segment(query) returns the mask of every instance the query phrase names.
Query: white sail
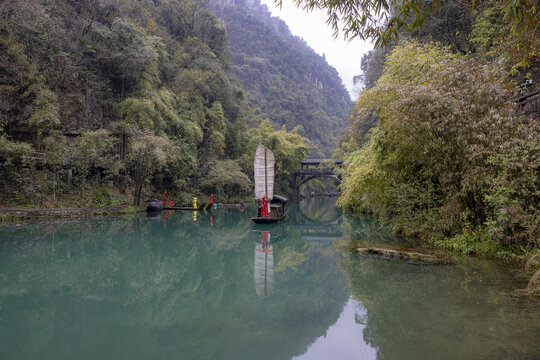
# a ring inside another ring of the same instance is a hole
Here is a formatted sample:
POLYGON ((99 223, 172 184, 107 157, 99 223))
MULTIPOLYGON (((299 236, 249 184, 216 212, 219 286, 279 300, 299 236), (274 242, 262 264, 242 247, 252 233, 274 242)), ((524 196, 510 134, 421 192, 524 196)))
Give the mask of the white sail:
POLYGON ((273 197, 274 175, 274 165, 275 161, 273 152, 264 146, 259 144, 255 154, 254 165, 255 194, 256 199, 261 200, 266 195, 270 201, 273 197))

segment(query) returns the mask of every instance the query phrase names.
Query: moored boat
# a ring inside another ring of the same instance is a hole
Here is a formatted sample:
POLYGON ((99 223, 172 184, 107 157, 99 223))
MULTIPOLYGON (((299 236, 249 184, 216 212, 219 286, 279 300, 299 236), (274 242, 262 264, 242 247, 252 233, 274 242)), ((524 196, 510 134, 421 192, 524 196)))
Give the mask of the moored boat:
POLYGON ((273 223, 279 221, 283 219, 287 216, 287 204, 288 200, 283 197, 278 195, 274 195, 272 199, 269 203, 269 213, 265 216, 261 215, 261 206, 258 209, 257 217, 253 217, 252 221, 258 224, 266 224, 273 223))
POLYGON ((147 212, 154 212, 161 211, 163 208, 162 202, 158 200, 149 200, 147 203, 146 208, 147 212))

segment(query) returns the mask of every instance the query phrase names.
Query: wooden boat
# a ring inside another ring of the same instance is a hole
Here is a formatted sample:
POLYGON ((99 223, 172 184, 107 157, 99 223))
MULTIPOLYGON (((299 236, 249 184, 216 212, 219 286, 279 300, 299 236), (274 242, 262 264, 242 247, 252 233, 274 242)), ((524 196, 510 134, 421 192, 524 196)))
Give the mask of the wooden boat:
POLYGON ((284 219, 287 215, 287 199, 278 195, 274 195, 273 191, 274 185, 274 168, 275 160, 273 152, 259 143, 256 153, 254 161, 255 198, 260 201, 257 216, 252 218, 252 221, 258 224, 264 224, 273 223, 284 219), (263 206, 267 206, 267 214, 262 213, 263 206))
POLYGON ((147 203, 146 208, 147 212, 154 212, 161 211, 163 208, 162 201, 156 200, 149 200, 147 203))
POLYGON ((268 216, 261 216, 261 209, 259 205, 257 216, 252 218, 252 221, 258 224, 268 224, 277 222, 283 219, 287 216, 287 204, 288 200, 283 197, 275 194, 270 202, 270 212, 268 216))

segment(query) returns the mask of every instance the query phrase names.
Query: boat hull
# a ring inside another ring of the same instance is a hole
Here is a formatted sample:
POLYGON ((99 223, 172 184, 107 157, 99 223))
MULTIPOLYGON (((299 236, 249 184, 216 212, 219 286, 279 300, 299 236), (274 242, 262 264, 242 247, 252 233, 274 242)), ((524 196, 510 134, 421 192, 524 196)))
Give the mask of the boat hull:
POLYGON ((286 216, 278 218, 262 217, 255 217, 251 218, 252 221, 257 224, 269 224, 278 222, 284 219, 285 217, 286 216))
POLYGON ((163 209, 162 202, 158 200, 151 200, 147 202, 147 204, 146 208, 147 212, 157 212, 162 210, 163 209))
POLYGON ((257 212, 257 216, 252 218, 252 222, 259 224, 269 224, 277 222, 282 220, 286 218, 287 214, 287 199, 276 194, 270 202, 269 207, 270 211, 269 215, 265 216, 261 216, 261 208, 259 207, 257 212))

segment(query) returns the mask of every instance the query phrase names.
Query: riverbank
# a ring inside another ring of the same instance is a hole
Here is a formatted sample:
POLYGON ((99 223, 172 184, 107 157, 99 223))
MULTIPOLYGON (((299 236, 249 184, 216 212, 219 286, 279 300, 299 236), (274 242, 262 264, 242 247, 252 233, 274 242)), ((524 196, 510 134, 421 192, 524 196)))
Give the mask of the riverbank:
POLYGON ((0 208, 0 224, 4 224, 13 223, 21 221, 49 218, 70 218, 77 217, 100 216, 112 216, 117 215, 138 213, 144 211, 144 207, 131 205, 120 205, 118 206, 92 207, 68 208, 50 208, 46 209, 40 208, 0 208))
POLYGON ((457 264, 466 261, 486 260, 507 265, 515 269, 514 273, 516 284, 516 295, 531 295, 540 296, 540 251, 536 248, 528 249, 509 247, 485 237, 481 237, 481 241, 475 241, 478 237, 463 236, 444 238, 440 237, 414 236, 405 236, 393 233, 389 227, 383 225, 372 216, 355 214, 350 212, 346 212, 347 225, 346 232, 351 235, 344 239, 342 244, 353 252, 376 257, 386 257, 392 260, 401 260, 405 262, 412 262, 410 254, 420 253, 446 260, 447 262, 457 264))
MULTIPOLYGON (((0 224, 11 224, 24 221, 48 219, 58 219, 84 217, 106 217, 129 214, 141 213, 146 211, 146 206, 126 205, 95 207, 80 207, 74 208, 70 207, 50 208, 0 208, 0 224)), ((216 204, 218 208, 241 208, 240 204, 220 204, 216 204)))

